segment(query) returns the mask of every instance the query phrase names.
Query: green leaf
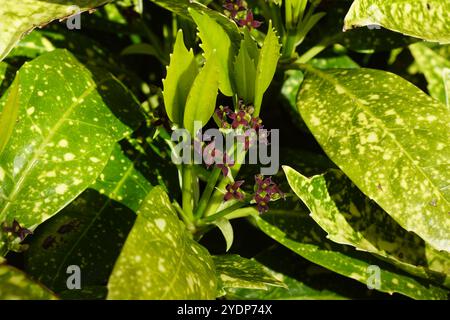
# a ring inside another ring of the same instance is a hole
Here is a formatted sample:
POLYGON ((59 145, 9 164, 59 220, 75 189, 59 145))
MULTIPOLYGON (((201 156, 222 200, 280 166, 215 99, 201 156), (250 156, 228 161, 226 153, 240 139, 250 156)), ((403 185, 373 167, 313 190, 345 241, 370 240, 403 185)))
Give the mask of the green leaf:
POLYGON ((208 16, 216 21, 226 32, 232 41, 232 44, 236 44, 236 45, 240 42, 241 38, 237 25, 231 20, 227 17, 221 13, 215 10, 210 9, 204 5, 200 3, 189 0, 149 0, 160 6, 184 18, 192 19, 191 13, 189 9, 193 9, 198 12, 208 16))
POLYGON ((410 46, 411 53, 416 61, 419 69, 426 77, 428 84, 428 90, 431 96, 437 99, 446 105, 448 101, 446 82, 446 79, 450 69, 450 54, 447 56, 443 56, 439 54, 438 50, 435 50, 424 43, 417 43, 410 46))
POLYGON ((203 14, 193 9, 188 9, 197 26, 199 31, 199 36, 202 41, 201 47, 203 49, 206 60, 211 59, 209 57, 215 53, 219 70, 219 86, 220 90, 225 96, 233 96, 233 85, 231 81, 232 77, 231 70, 232 72, 232 64, 235 58, 236 50, 229 36, 222 26, 207 14, 203 14))
POLYGON ((311 216, 328 234, 328 238, 335 242, 353 246, 359 250, 373 253, 400 268, 414 275, 433 280, 440 284, 444 283, 448 287, 450 283, 449 271, 450 267, 450 255, 444 252, 440 252, 434 249, 413 233, 409 233, 398 225, 395 221, 373 202, 362 194, 340 170, 330 170, 326 174, 315 176, 309 179, 289 167, 284 166, 284 170, 289 183, 292 189, 311 211, 311 216))
POLYGON ((138 217, 115 266, 108 285, 109 291, 108 299, 214 299, 216 295, 216 281, 214 265, 212 259, 207 250, 194 241, 183 223, 179 220, 175 211, 172 207, 169 198, 159 185, 151 190, 138 212, 138 217))
POLYGON ((234 240, 234 235, 232 226, 230 222, 230 221, 225 218, 217 219, 214 223, 220 230, 223 235, 226 242, 226 252, 228 252, 232 245, 234 240))
POLYGON ((25 274, 17 269, 5 264, 0 264, 0 300, 53 300, 57 299, 56 296, 47 289, 29 279, 25 274))
POLYGON ((123 143, 119 144, 117 143, 114 147, 113 151, 106 166, 94 184, 89 186, 108 198, 126 206, 132 210, 137 211, 141 203, 152 188, 151 184, 137 166, 146 161, 143 155, 136 150, 131 149, 123 143))
POLYGON ((184 116, 184 126, 191 134, 193 136, 195 135, 194 128, 194 122, 196 121, 200 122, 202 126, 206 125, 209 120, 214 113, 218 91, 219 85, 219 69, 216 52, 214 50, 209 56, 204 66, 195 79, 187 98, 184 116))
MULTIPOLYGON (((247 39, 241 41, 241 44, 238 56, 237 55, 233 70, 234 72, 234 80, 236 84, 237 92, 238 96, 248 103, 252 103, 254 101, 255 91, 256 67, 255 62, 250 56, 248 49, 247 39)), ((254 42, 252 39, 248 40, 254 42)))
POLYGON ((316 68, 320 69, 324 69, 343 68, 350 69, 359 68, 359 65, 348 56, 346 55, 338 55, 336 56, 324 57, 320 57, 312 59, 309 63, 311 65, 316 68))
MULTIPOLYGON (((66 208, 54 217, 37 228, 29 244, 29 249, 25 254, 25 270, 36 279, 58 293, 67 290, 66 284, 67 276, 66 271, 68 266, 77 264, 81 269, 82 288, 103 287, 106 292, 105 285, 112 271, 115 262, 136 218, 135 212, 152 187, 149 183, 134 166, 143 159, 139 156, 131 160, 130 150, 122 150, 120 145, 116 144, 108 163, 96 182, 91 188, 96 188, 99 192, 89 189, 84 192, 66 208)), ((94 298, 98 296, 100 290, 86 290, 81 293, 84 298, 94 298)))
POLYGON ((244 258, 234 254, 230 255, 213 256, 219 283, 219 287, 222 291, 232 288, 243 288, 265 290, 269 289, 271 286, 282 287, 286 287, 283 283, 275 277, 262 265, 257 261, 244 258))
POLYGON ((3 61, 0 61, 0 95, 1 97, 12 83, 15 77, 15 72, 16 74, 17 69, 9 64, 3 61))
POLYGON ((297 211, 276 211, 272 210, 260 217, 255 209, 254 219, 257 225, 264 233, 306 259, 323 267, 367 285, 375 285, 373 269, 379 267, 380 279, 377 290, 391 294, 396 292, 415 299, 447 299, 448 291, 436 286, 423 284, 415 279, 391 268, 380 261, 363 252, 358 252, 349 247, 334 244, 326 239, 326 235, 312 220, 306 213, 297 211))
POLYGON ((29 33, 36 27, 45 25, 56 19, 62 19, 78 13, 86 11, 104 4, 111 0, 79 0, 65 1, 64 5, 61 1, 50 1, 30 0, 18 2, 11 0, 3 0, 0 10, 0 28, 2 32, 0 36, 0 60, 3 60, 24 35, 29 33))
POLYGON ((413 1, 397 0, 355 0, 352 5, 345 19, 345 24, 344 29, 350 29, 354 27, 364 26, 379 25, 391 30, 430 41, 445 43, 450 43, 450 4, 448 1, 436 0, 417 0, 413 1))
POLYGON ((419 39, 405 36, 399 33, 382 28, 360 28, 349 30, 343 32, 342 27, 346 13, 349 11, 352 1, 334 1, 332 6, 328 6, 320 8, 326 11, 326 16, 310 32, 306 40, 315 45, 318 43, 329 45, 337 43, 351 50, 364 53, 383 52, 398 48, 405 47, 419 39))
POLYGON ((158 59, 163 64, 167 64, 167 60, 165 55, 162 54, 158 48, 153 45, 145 43, 137 43, 129 46, 124 49, 121 53, 121 55, 147 55, 152 56, 158 59))
POLYGON ((260 52, 256 72, 255 95, 255 114, 258 115, 260 111, 264 93, 268 88, 275 74, 279 58, 280 58, 280 52, 281 46, 275 31, 272 27, 272 23, 270 20, 269 25, 269 29, 260 52))
MULTIPOLYGON (((18 82, 20 97, 19 114, 11 136, 0 159, 0 221, 11 221, 15 218, 24 226, 32 229, 55 214, 75 198, 95 180, 106 164, 115 142, 131 132, 131 128, 135 127, 140 121, 139 106, 134 98, 118 80, 109 74, 98 72, 92 73, 82 65, 67 51, 57 50, 41 56, 21 68, 18 82)), ((7 97, 0 99, 0 111, 4 110, 7 97)))
MULTIPOLYGON (((18 71, 15 80, 11 86, 7 99, 5 103, 2 111, 0 115, 0 156, 2 155, 10 139, 14 129, 18 116, 20 105, 20 98, 19 73, 18 71)), ((2 173, 3 169, 0 167, 0 183, 5 178, 1 178, 5 173, 2 173)))
POLYGON ((180 29, 178 33, 171 58, 170 64, 167 69, 167 75, 163 82, 164 89, 163 94, 166 111, 168 116, 171 121, 179 125, 183 123, 184 111, 188 95, 195 78, 198 73, 198 66, 193 53, 192 48, 188 51, 184 44, 183 33, 180 29))
POLYGON ((307 66, 307 72, 298 96, 298 109, 305 122, 326 153, 355 184, 362 191, 370 198, 374 200, 405 229, 414 232, 437 249, 450 251, 450 220, 448 216, 450 209, 450 144, 450 112, 446 107, 428 96, 411 84, 396 75, 382 71, 366 69, 336 70, 321 71, 307 66))

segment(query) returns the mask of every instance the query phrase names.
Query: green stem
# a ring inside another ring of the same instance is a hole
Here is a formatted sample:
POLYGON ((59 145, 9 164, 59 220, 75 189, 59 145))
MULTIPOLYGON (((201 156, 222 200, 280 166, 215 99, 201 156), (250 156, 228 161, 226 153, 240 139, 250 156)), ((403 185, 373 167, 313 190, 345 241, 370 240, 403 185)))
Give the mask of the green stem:
POLYGON ((216 220, 226 216, 241 208, 247 204, 247 202, 238 202, 218 212, 213 215, 207 217, 202 220, 202 222, 207 223, 213 222, 216 221, 216 220))
MULTIPOLYGON (((219 190, 224 190, 227 184, 231 182, 229 178, 228 177, 224 177, 220 182, 210 199, 207 206, 203 216, 210 216, 214 214, 217 210, 220 205, 223 201, 224 194, 219 190)), ((236 163, 233 167, 233 175, 236 176, 239 171, 241 164, 240 163, 236 163)))
POLYGON ((294 55, 296 47, 297 38, 297 34, 290 31, 288 31, 287 34, 283 48, 282 59, 288 59, 292 57, 294 55))
POLYGON ((221 169, 219 168, 214 168, 213 171, 210 176, 207 184, 203 192, 201 197, 196 211, 194 216, 196 220, 197 219, 201 218, 207 206, 214 188, 221 173, 221 169))
POLYGON ((174 201, 172 204, 184 222, 187 228, 193 233, 196 231, 195 225, 192 222, 178 203, 179 202, 174 201))
POLYGON ((189 218, 190 222, 194 220, 193 213, 193 174, 192 165, 184 165, 183 168, 182 191, 182 206, 183 210, 189 218))

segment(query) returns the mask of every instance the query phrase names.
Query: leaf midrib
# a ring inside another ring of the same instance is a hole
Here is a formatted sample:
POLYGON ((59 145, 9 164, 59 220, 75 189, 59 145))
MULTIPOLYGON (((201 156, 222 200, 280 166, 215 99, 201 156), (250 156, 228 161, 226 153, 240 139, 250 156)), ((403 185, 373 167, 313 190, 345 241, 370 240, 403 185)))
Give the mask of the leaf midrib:
POLYGON ((100 85, 108 80, 106 77, 105 79, 101 80, 98 84, 94 83, 83 92, 80 96, 66 111, 54 126, 52 127, 47 136, 41 143, 38 149, 34 153, 32 159, 28 162, 26 167, 23 173, 18 181, 15 185, 13 190, 9 195, 10 201, 6 202, 5 206, 3 208, 0 213, 0 217, 2 217, 9 207, 16 199, 19 192, 22 188, 24 183, 27 179, 31 170, 35 165, 36 161, 38 161, 40 157, 47 147, 47 145, 58 131, 63 124, 72 113, 76 107, 80 105, 84 100, 90 94, 100 85))
POLYGON ((409 153, 399 142, 392 133, 389 128, 386 127, 381 120, 377 117, 362 103, 358 97, 351 93, 345 84, 341 84, 331 76, 321 71, 309 66, 305 66, 306 70, 313 73, 325 80, 331 83, 335 86, 340 86, 348 97, 353 101, 376 122, 394 142, 404 154, 411 163, 413 167, 417 169, 424 178, 430 182, 430 183, 438 193, 445 203, 450 206, 449 200, 442 194, 441 190, 436 185, 425 173, 420 166, 416 166, 413 159, 409 153))

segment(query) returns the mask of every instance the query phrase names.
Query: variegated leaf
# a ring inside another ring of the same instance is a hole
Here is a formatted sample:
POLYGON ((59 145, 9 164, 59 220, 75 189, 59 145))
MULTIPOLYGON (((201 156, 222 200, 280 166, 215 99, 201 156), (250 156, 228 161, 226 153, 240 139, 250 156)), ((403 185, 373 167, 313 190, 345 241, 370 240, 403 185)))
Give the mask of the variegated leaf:
POLYGON ((108 283, 109 299, 214 299, 216 295, 216 278, 214 264, 207 250, 192 239, 184 224, 180 221, 167 195, 162 188, 158 186, 152 189, 138 211, 138 217, 118 259, 108 283))
POLYGON ((373 253, 398 267, 414 275, 433 280, 437 283, 450 287, 450 255, 446 252, 440 252, 431 247, 420 238, 413 233, 408 232, 401 227, 383 210, 372 201, 363 195, 353 183, 339 170, 330 170, 325 174, 315 176, 309 179, 289 167, 284 166, 284 170, 289 183, 292 189, 311 211, 311 216, 328 234, 328 238, 335 242, 353 246, 357 249, 373 253))
POLYGON ((450 84, 447 84, 448 79, 450 79, 450 45, 434 48, 424 43, 416 43, 409 47, 417 63, 417 67, 426 77, 428 84, 428 90, 431 96, 432 96, 448 106, 450 90, 450 84))
POLYGON ((243 288, 265 290, 272 286, 281 287, 286 287, 283 283, 266 270, 263 265, 254 260, 247 259, 234 254, 230 255, 213 256, 220 290, 224 292, 231 288, 243 288))
POLYGON ((43 26, 56 19, 62 19, 86 11, 112 1, 110 0, 72 0, 63 2, 59 1, 21 0, 23 1, 3 0, 0 9, 0 28, 2 31, 0 35, 0 60, 3 60, 19 41, 23 35, 28 33, 38 26, 43 26))
POLYGON ((450 43, 450 0, 444 0, 355 0, 352 5, 345 19, 345 29, 360 26, 367 26, 380 25, 388 29, 412 36, 435 42, 446 43, 450 43))
POLYGON ((396 75, 382 71, 367 69, 329 70, 319 70, 306 66, 307 72, 298 96, 297 105, 303 119, 315 137, 328 155, 344 172, 369 198, 373 199, 406 230, 414 232, 437 249, 450 251, 450 111, 443 105, 431 98, 414 86, 396 75))
POLYGON ((47 289, 30 279, 21 271, 15 268, 2 263, 1 258, 0 259, 0 300, 53 300, 57 299, 55 295, 47 289))
POLYGON ((397 292, 415 299, 447 299, 448 291, 440 287, 429 284, 425 284, 390 267, 381 261, 374 258, 369 254, 356 251, 350 247, 335 244, 326 239, 326 235, 305 212, 297 211, 278 211, 272 210, 260 217, 255 209, 254 219, 261 230, 272 238, 308 260, 335 272, 370 286, 380 291, 390 293, 397 292), (380 281, 373 281, 377 273, 380 281))
MULTIPOLYGON (((41 223, 55 214, 75 198, 85 189, 93 183, 106 165, 115 142, 131 132, 141 121, 138 103, 130 92, 114 76, 103 72, 91 71, 78 62, 71 54, 63 50, 56 50, 50 53, 45 54, 26 64, 20 69, 18 105, 18 116, 0 159, 0 221, 11 221, 16 218, 26 228, 34 228, 41 223)), ((0 111, 4 110, 7 97, 6 93, 0 101, 0 111)), ((7 113, 1 113, 0 117, 7 117, 7 113)))

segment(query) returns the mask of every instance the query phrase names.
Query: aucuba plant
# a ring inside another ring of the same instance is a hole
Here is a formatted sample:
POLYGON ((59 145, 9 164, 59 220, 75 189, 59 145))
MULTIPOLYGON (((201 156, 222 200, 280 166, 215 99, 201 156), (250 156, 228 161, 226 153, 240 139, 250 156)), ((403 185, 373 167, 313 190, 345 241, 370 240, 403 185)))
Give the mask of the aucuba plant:
POLYGON ((450 281, 450 2, 438 0, 128 0, 30 0, 22 2, 3 0, 0 9, 0 256, 0 299, 362 299, 366 298, 449 299, 450 281))

